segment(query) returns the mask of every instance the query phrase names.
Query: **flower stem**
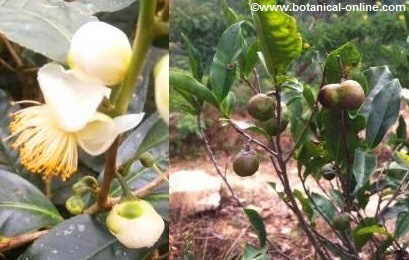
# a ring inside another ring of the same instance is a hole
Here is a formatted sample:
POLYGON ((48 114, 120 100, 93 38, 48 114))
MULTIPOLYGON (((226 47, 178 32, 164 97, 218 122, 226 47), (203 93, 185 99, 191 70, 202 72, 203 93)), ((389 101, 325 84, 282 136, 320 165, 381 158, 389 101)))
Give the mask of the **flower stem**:
MULTIPOLYGON (((115 108, 111 115, 112 117, 124 114, 128 111, 128 107, 137 84, 137 80, 142 71, 145 60, 153 41, 155 34, 155 27, 154 18, 157 4, 157 0, 141 0, 139 6, 139 11, 136 34, 133 44, 133 51, 130 65, 126 76, 120 87, 119 92, 115 94, 113 102, 114 101, 115 108)), ((98 198, 97 204, 99 209, 104 209, 106 206, 111 184, 116 172, 116 160, 117 150, 119 146, 119 139, 117 139, 107 152, 107 158, 105 166, 104 178, 102 182, 101 189, 98 198)))
POLYGON ((115 116, 123 114, 127 112, 129 104, 136 87, 136 83, 140 74, 141 74, 146 57, 154 39, 155 35, 155 20, 154 18, 157 4, 157 0, 141 0, 139 6, 139 14, 136 35, 133 44, 133 53, 129 69, 127 75, 122 83, 120 92, 115 101, 115 116))

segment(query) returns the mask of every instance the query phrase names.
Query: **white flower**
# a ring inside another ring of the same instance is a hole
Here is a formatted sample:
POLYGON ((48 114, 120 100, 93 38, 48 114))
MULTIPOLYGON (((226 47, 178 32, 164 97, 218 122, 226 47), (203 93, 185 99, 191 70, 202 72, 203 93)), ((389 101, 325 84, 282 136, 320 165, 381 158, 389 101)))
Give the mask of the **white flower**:
POLYGON ((132 54, 131 45, 125 33, 115 27, 103 22, 89 22, 80 27, 73 36, 68 55, 67 61, 72 70, 81 77, 89 77, 101 81, 105 85, 111 86, 120 83, 123 79, 128 69, 132 54))
POLYGON ((128 248, 133 248, 152 247, 159 239, 164 231, 165 225, 162 218, 148 202, 141 200, 137 200, 135 201, 128 201, 118 204, 113 207, 106 220, 106 224, 110 231, 122 244, 128 248))
POLYGON ((72 71, 65 71, 62 66, 53 63, 43 66, 38 73, 38 81, 45 100, 45 104, 40 104, 20 110, 13 114, 10 125, 11 135, 15 139, 12 143, 12 147, 19 151, 21 162, 26 168, 35 173, 42 173, 44 177, 59 176, 64 180, 71 176, 77 170, 78 152, 78 144, 87 154, 96 155, 104 153, 111 145, 118 135, 135 127, 141 122, 144 114, 133 114, 120 116, 113 119, 104 114, 97 112, 98 107, 105 96, 109 95, 111 90, 94 82, 82 81, 73 75, 72 71))
POLYGON ((169 123, 169 55, 165 55, 159 62, 156 66, 155 71, 155 95, 156 105, 159 113, 168 125, 169 123))

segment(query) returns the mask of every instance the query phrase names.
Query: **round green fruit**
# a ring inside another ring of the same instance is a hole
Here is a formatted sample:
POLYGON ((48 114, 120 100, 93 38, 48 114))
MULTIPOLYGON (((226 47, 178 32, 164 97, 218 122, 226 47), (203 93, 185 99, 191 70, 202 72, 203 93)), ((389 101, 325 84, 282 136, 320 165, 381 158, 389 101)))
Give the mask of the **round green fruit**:
POLYGON ((280 123, 278 123, 278 119, 276 118, 272 118, 266 121, 261 121, 257 122, 257 126, 263 129, 271 136, 276 136, 282 133, 287 127, 289 122, 288 118, 287 113, 283 113, 280 120, 280 123))
POLYGON ((351 80, 347 80, 339 84, 329 84, 322 87, 319 93, 319 100, 322 105, 326 108, 333 108, 345 110, 351 110, 358 109, 363 103, 365 99, 365 94, 363 89, 361 85, 357 81, 351 80))
POLYGON ((365 99, 365 95, 364 91, 362 87, 357 81, 351 80, 347 80, 343 82, 342 82, 338 90, 339 98, 339 106, 341 109, 350 110, 358 109, 363 103, 365 99))
POLYGON ((330 164, 325 164, 321 169, 321 176, 322 176, 327 180, 331 181, 332 180, 336 177, 336 169, 330 164))
POLYGON ((338 104, 338 95, 337 90, 339 89, 340 85, 341 84, 329 84, 324 86, 320 89, 320 90, 318 99, 322 106, 326 108, 336 108, 338 104))
POLYGON ((257 155, 254 151, 251 150, 245 151, 244 150, 240 152, 234 157, 233 164, 233 169, 236 174, 242 177, 246 177, 251 176, 256 173, 259 167, 259 159, 257 155))
POLYGON ((275 100, 271 97, 270 97, 265 94, 257 94, 252 97, 249 101, 247 107, 248 113, 254 118, 258 120, 263 120, 261 121, 267 120, 273 117, 275 112, 276 104, 275 100))

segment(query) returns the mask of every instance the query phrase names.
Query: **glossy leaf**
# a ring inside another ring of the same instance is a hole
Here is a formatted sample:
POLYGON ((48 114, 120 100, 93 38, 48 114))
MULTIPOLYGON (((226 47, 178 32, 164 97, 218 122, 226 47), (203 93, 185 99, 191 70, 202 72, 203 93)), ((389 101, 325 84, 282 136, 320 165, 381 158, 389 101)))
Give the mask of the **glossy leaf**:
POLYGON ((221 3, 222 9, 225 17, 228 22, 229 25, 231 25, 235 23, 239 22, 240 17, 239 16, 232 8, 230 8, 226 2, 226 0, 222 0, 221 3))
MULTIPOLYGON (((252 14, 256 28, 260 48, 264 56, 268 71, 272 75, 285 73, 290 63, 295 59, 300 56, 302 49, 302 40, 301 35, 298 30, 295 18, 281 11, 268 10, 266 11, 253 12, 252 14)), ((252 0, 252 3, 256 3, 262 5, 272 5, 276 4, 276 0, 252 0)))
POLYGON ((294 195, 300 203, 304 212, 310 221, 311 221, 314 215, 314 212, 310 202, 299 190, 294 190, 293 195, 294 193, 294 195))
POLYGON ((240 72, 245 78, 249 77, 253 69, 259 60, 258 54, 257 53, 259 50, 258 42, 256 41, 253 42, 249 44, 245 39, 243 50, 241 54, 240 61, 240 72))
POLYGON ((22 46, 32 50, 50 58, 64 63, 66 60, 66 56, 72 36, 79 27, 88 22, 97 20, 97 18, 92 16, 86 6, 82 4, 68 2, 61 0, 48 1, 44 0, 29 1, 23 0, 0 0, 0 30, 6 37, 22 46))
POLYGON ((35 231, 42 228, 54 226, 63 220, 63 219, 52 203, 45 197, 41 191, 37 189, 34 185, 17 175, 6 171, 0 170, 0 235, 7 236, 13 236, 28 232, 35 231))
POLYGON ((347 76, 352 71, 350 70, 358 66, 359 66, 361 59, 361 55, 359 51, 353 43, 348 42, 337 49, 331 52, 326 59, 324 71, 325 71, 325 83, 328 84, 337 83, 341 81, 342 76, 347 76))
POLYGON ((192 77, 186 73, 178 71, 171 71, 170 76, 170 84, 177 92, 184 93, 190 96, 196 97, 201 100, 205 101, 218 107, 219 102, 215 95, 207 88, 202 84, 192 77))
POLYGON ((312 205, 318 214, 323 217, 326 221, 331 223, 333 221, 335 214, 336 216, 337 211, 335 207, 330 200, 327 199, 321 195, 316 193, 312 193, 311 195, 312 199, 313 200, 312 205))
POLYGON ((399 238, 403 236, 409 232, 409 214, 408 212, 404 212, 399 214, 397 220, 396 219, 395 233, 395 237, 399 238))
POLYGON ((382 140, 384 136, 392 125, 395 123, 398 118, 400 109, 400 93, 401 87, 398 79, 394 79, 386 84, 373 99, 371 107, 368 114, 368 119, 366 131, 366 139, 370 147, 376 147, 382 140))
POLYGON ((61 260, 67 259, 90 260, 101 260, 108 259, 112 260, 143 259, 149 254, 149 249, 126 249, 119 243, 115 237, 111 235, 104 225, 95 220, 90 215, 80 215, 65 221, 53 229, 47 234, 37 240, 21 255, 19 259, 38 259, 61 260))
POLYGON ((267 235, 264 222, 262 218, 257 212, 257 211, 250 209, 244 209, 245 213, 247 216, 253 228, 257 234, 261 247, 264 247, 266 243, 267 239, 267 235))
POLYGON ((189 58, 189 62, 193 77, 200 82, 203 76, 203 69, 201 63, 201 59, 200 54, 196 48, 195 48, 190 40, 186 35, 182 33, 181 35, 185 46, 187 50, 189 58))
POLYGON ((353 230, 352 234, 355 244, 358 249, 360 249, 370 240, 373 235, 377 233, 381 234, 385 234, 385 228, 378 224, 374 218, 366 218, 353 230))
POLYGON ((222 35, 220 39, 216 49, 216 53, 214 57, 210 68, 209 77, 211 87, 212 91, 215 95, 219 101, 222 101, 228 94, 236 78, 236 62, 242 51, 243 44, 242 27, 242 21, 232 25, 225 30, 222 35))
POLYGON ((355 178, 356 182, 355 191, 356 192, 367 184, 369 181, 370 176, 372 175, 376 168, 377 163, 377 159, 376 156, 370 153, 365 152, 361 150, 357 149, 355 152, 353 166, 353 174, 355 178))

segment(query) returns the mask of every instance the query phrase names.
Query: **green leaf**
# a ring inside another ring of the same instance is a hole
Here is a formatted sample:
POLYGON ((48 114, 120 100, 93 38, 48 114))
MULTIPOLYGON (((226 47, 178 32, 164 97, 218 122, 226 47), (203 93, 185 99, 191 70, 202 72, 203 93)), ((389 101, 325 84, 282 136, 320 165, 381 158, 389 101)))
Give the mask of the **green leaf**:
POLYGON ((234 109, 237 101, 236 94, 235 96, 234 92, 230 91, 226 97, 221 103, 220 105, 220 109, 223 115, 228 116, 230 116, 234 109))
POLYGON ((369 180, 370 177, 375 170, 377 164, 377 160, 376 156, 370 153, 365 152, 359 149, 358 148, 355 152, 353 166, 353 172, 356 182, 355 191, 353 192, 356 192, 366 185, 368 184, 369 180))
POLYGON ((183 72, 177 71, 171 71, 170 76, 170 84, 177 92, 188 94, 189 96, 196 97, 202 101, 206 101, 211 104, 217 107, 219 106, 219 102, 215 95, 207 88, 205 86, 189 75, 183 72))
POLYGON ((310 221, 311 221, 314 215, 314 212, 310 202, 302 193, 302 192, 298 190, 294 190, 293 193, 294 195, 301 204, 302 208, 304 212, 307 216, 310 221))
POLYGON ((397 119, 399 115, 400 107, 400 92, 401 88, 399 80, 395 79, 382 86, 384 87, 380 90, 374 97, 368 112, 368 119, 366 131, 366 140, 370 147, 374 148, 381 142, 384 136, 397 119))
POLYGON ((327 199, 321 195, 316 193, 311 193, 311 197, 313 201, 312 205, 319 215, 323 217, 325 221, 329 222, 330 224, 333 220, 335 215, 336 215, 337 211, 335 207, 332 203, 332 202, 327 199))
POLYGON ((169 129, 165 122, 164 121, 159 119, 156 122, 150 129, 148 133, 143 140, 143 142, 139 145, 138 150, 136 154, 136 156, 140 155, 161 144, 165 142, 168 142, 169 138, 169 129))
POLYGON ((209 74, 209 78, 212 91, 220 102, 226 97, 230 90, 235 80, 236 76, 236 62, 242 51, 243 44, 242 27, 243 22, 239 22, 228 27, 223 33, 220 39, 216 49, 216 53, 213 59, 209 74))
POLYGON ((385 228, 378 224, 377 225, 377 221, 373 218, 366 218, 353 230, 352 234, 354 241, 355 244, 358 249, 361 249, 371 238, 375 233, 383 234, 387 233, 386 232, 385 228))
POLYGON ((268 260, 270 259, 267 254, 267 249, 265 248, 260 248, 262 249, 256 248, 250 245, 246 245, 243 255, 241 259, 242 260, 268 260))
POLYGON ((399 119, 399 123, 396 134, 397 134, 397 137, 400 141, 405 142, 407 138, 407 125, 405 120, 403 116, 400 116, 399 119))
POLYGON ((399 214, 397 220, 396 219, 395 236, 397 238, 399 238, 403 236, 407 233, 409 232, 409 213, 407 212, 403 212, 399 214))
POLYGON ((127 7, 136 1, 137 0, 114 0, 116 1, 108 0, 75 0, 75 3, 80 3, 87 7, 90 13, 95 14, 95 13, 104 12, 115 12, 127 7))
POLYGON ((67 259, 90 260, 101 260, 105 259, 116 260, 126 260, 143 259, 149 254, 150 250, 146 248, 142 249, 126 249, 119 243, 115 237, 110 234, 106 227, 88 215, 80 215, 65 221, 53 229, 48 233, 34 242, 18 259, 38 259, 61 260, 67 259))
MULTIPOLYGON (((260 48, 264 56, 268 70, 271 75, 281 74, 286 72, 290 63, 301 55, 302 47, 302 40, 301 35, 298 30, 296 20, 292 17, 281 11, 276 11, 271 10, 267 11, 253 12, 252 14, 256 29, 260 48)), ((252 0, 252 3, 263 5, 272 5, 276 4, 276 0, 252 0)))
POLYGON ((74 2, 70 3, 62 0, 49 1, 45 0, 28 1, 24 0, 0 0, 0 30, 6 37, 22 46, 32 50, 52 59, 60 62, 65 63, 67 54, 72 36, 82 24, 92 21, 97 21, 96 17, 91 16, 85 5, 74 2))
POLYGON ((257 212, 257 211, 250 209, 244 209, 244 211, 258 236, 261 247, 264 247, 266 244, 267 239, 267 235, 264 222, 262 218, 257 212))
POLYGON ((253 69, 256 65, 259 60, 259 58, 257 53, 259 50, 258 43, 259 42, 255 41, 250 44, 249 45, 245 39, 244 42, 243 50, 240 57, 240 73, 245 77, 249 77, 249 76, 253 69))
POLYGON ((183 33, 181 34, 183 41, 184 45, 186 46, 189 58, 190 67, 192 71, 193 76, 196 80, 201 81, 203 76, 203 69, 201 63, 201 59, 200 54, 196 48, 193 45, 189 38, 183 33))
POLYGON ((229 26, 235 23, 239 22, 240 18, 238 14, 231 8, 230 8, 226 2, 226 0, 222 0, 221 2, 222 8, 224 15, 226 18, 228 22, 229 26))
POLYGON ((331 52, 328 56, 325 63, 325 70, 324 68, 325 73, 324 78, 326 84, 336 83, 340 82, 343 75, 343 71, 348 76, 352 69, 359 66, 361 59, 361 55, 359 51, 353 43, 348 42, 337 49, 331 52))
POLYGON ((36 187, 26 180, 15 174, 6 171, 0 170, 0 235, 5 236, 13 236, 47 227, 54 226, 63 220, 63 219, 55 207, 36 187))

